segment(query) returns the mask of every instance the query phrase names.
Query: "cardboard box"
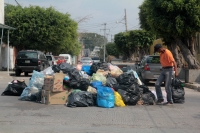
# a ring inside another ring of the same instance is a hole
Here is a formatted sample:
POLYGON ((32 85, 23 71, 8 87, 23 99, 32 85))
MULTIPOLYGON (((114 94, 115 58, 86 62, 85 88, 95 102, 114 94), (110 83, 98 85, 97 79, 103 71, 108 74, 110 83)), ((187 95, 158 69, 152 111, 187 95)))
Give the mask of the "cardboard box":
POLYGON ((64 91, 63 86, 63 81, 65 74, 61 73, 56 73, 52 76, 46 76, 44 79, 44 85, 43 89, 49 91, 56 92, 60 92, 64 91))
POLYGON ((70 93, 69 91, 55 92, 48 91, 44 90, 42 90, 41 100, 43 104, 57 104, 57 105, 61 104, 65 104, 67 102, 68 96, 70 93))

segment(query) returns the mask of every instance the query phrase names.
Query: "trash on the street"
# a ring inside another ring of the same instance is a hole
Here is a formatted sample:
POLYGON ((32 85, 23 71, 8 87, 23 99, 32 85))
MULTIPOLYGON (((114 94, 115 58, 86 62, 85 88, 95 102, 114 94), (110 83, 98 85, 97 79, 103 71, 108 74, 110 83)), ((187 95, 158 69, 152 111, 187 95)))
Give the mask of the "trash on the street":
MULTIPOLYGON (((151 90, 141 82, 136 72, 132 70, 128 70, 127 72, 123 72, 120 68, 109 63, 101 62, 97 62, 99 63, 94 63, 90 66, 86 66, 78 65, 77 67, 73 67, 67 63, 61 63, 47 68, 40 72, 34 71, 31 78, 27 87, 24 81, 13 80, 8 86, 2 94, 3 95, 13 95, 20 96, 19 100, 40 102, 40 103, 49 105, 54 104, 58 104, 64 105, 64 104, 68 107, 83 107, 96 106, 105 108, 122 107, 129 105, 154 105, 157 99, 156 92, 151 90)), ((184 96, 185 92, 182 84, 179 79, 174 79, 172 83, 172 87, 173 99, 175 103, 184 103, 184 96)), ((163 91, 163 98, 166 103, 166 93, 167 92, 163 91)))

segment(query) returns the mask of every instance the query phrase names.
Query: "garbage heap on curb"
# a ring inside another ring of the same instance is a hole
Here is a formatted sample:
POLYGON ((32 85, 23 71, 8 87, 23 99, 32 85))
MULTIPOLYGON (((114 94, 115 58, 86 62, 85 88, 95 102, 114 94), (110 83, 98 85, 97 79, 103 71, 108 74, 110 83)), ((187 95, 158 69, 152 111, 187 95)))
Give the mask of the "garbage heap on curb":
POLYGON ((128 105, 155 105, 156 97, 148 87, 142 84, 136 72, 132 70, 128 70, 127 72, 123 72, 120 68, 109 63, 101 62, 97 62, 99 63, 94 63, 90 66, 83 66, 79 63, 75 68, 67 63, 63 63, 49 67, 43 71, 40 72, 34 71, 27 86, 23 81, 12 81, 11 83, 1 95, 11 95, 20 96, 19 100, 28 101, 35 101, 44 104, 64 104, 68 107, 81 107, 96 106, 106 108, 112 108, 116 106, 121 107, 128 105), (15 87, 15 91, 13 91, 13 86, 15 87))

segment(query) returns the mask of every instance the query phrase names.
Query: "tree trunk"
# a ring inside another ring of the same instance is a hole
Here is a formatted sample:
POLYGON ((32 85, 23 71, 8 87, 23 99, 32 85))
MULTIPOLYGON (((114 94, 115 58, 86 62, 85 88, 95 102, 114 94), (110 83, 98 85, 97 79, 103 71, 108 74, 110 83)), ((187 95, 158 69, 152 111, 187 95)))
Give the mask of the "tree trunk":
POLYGON ((194 48, 194 37, 190 37, 192 38, 189 38, 189 48, 191 52, 194 57, 197 57, 196 52, 194 48))
POLYGON ((176 42, 179 47, 182 54, 185 60, 188 64, 188 68, 191 69, 200 69, 200 64, 197 59, 193 56, 191 52, 188 48, 180 39, 176 38, 175 37, 176 42))
POLYGON ((182 68, 184 66, 183 59, 182 61, 183 57, 183 56, 180 51, 180 49, 179 51, 176 43, 177 42, 172 42, 170 46, 169 47, 169 48, 172 53, 175 60, 177 64, 178 69, 179 68, 182 68))
POLYGON ((129 50, 129 58, 132 62, 134 59, 134 51, 133 50, 129 50))
POLYGON ((145 49, 139 48, 139 59, 142 60, 142 59, 146 54, 145 49))

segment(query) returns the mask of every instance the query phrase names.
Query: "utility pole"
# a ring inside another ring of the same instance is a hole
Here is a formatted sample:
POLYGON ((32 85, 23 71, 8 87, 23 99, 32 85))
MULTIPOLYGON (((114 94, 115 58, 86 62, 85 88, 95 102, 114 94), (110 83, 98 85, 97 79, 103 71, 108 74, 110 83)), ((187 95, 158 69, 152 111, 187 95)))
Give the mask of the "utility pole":
POLYGON ((106 43, 110 42, 108 40, 108 38, 109 34, 105 34, 107 35, 106 38, 107 39, 106 43))
POLYGON ((112 35, 111 33, 111 42, 113 42, 112 35))
POLYGON ((126 9, 124 10, 125 12, 125 18, 124 16, 125 23, 126 33, 128 31, 127 22, 126 9))
POLYGON ((106 23, 102 24, 104 25, 104 29, 100 29, 103 30, 104 30, 104 63, 105 61, 105 51, 106 39, 106 30, 110 30, 108 29, 106 29, 106 23))

